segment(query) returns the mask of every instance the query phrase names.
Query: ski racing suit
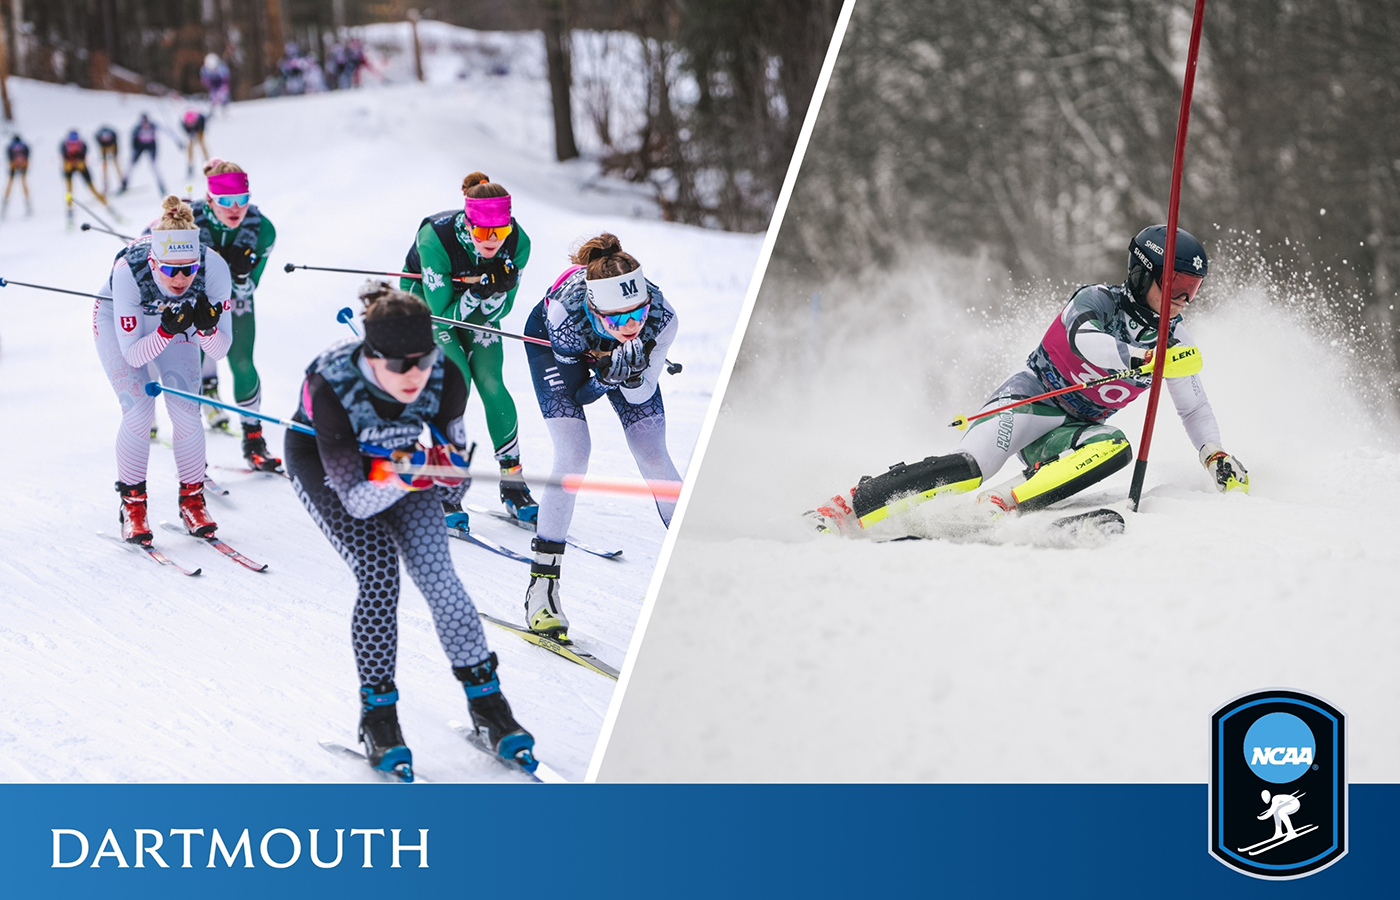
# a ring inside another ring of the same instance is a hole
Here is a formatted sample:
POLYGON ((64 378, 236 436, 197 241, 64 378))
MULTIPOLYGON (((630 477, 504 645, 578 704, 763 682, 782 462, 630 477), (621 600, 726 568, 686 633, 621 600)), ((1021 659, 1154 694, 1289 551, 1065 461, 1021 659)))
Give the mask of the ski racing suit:
MULTIPOLYGON (((678 333, 678 317, 657 286, 647 281, 650 309, 639 337, 647 351, 647 363, 640 385, 633 387, 610 385, 598 379, 598 353, 604 358, 619 342, 596 333, 586 314, 586 284, 584 267, 567 268, 532 312, 525 327, 525 335, 548 339, 551 346, 525 345, 537 398, 554 447, 553 475, 540 503, 537 534, 541 540, 564 543, 574 508, 576 495, 561 488, 560 481, 565 475, 586 473, 592 447, 584 407, 606 395, 621 421, 628 444, 642 476, 649 481, 680 481, 680 476, 666 448, 665 434, 666 420, 659 380, 668 350, 678 333)), ((663 523, 668 526, 676 501, 657 497, 655 501, 663 523)))
MULTIPOLYGON (((160 285, 148 265, 151 237, 139 238, 118 253, 110 277, 99 291, 94 310, 94 335, 99 358, 123 410, 116 446, 119 480, 129 485, 145 482, 156 399, 145 393, 144 384, 158 379, 164 386, 195 394, 200 392, 200 352, 217 359, 226 353, 231 341, 229 314, 231 278, 224 260, 200 247, 200 269, 189 286, 178 298, 160 285), (168 339, 160 331, 162 308, 175 302, 192 301, 202 293, 222 311, 212 336, 202 335, 192 327, 168 339)), ((197 403, 165 393, 166 407, 173 425, 173 446, 180 482, 188 484, 202 483, 205 475, 205 438, 197 403)))
MULTIPOLYGON (((478 256, 462 209, 442 211, 423 220, 404 263, 406 272, 422 273, 422 280, 401 279, 400 288, 424 299, 434 315, 498 328, 514 306, 519 274, 528 262, 532 242, 514 218, 510 219, 512 231, 495 255, 487 260, 478 256), (493 283, 484 287, 451 280, 490 274, 493 283)), ((435 338, 442 351, 472 380, 481 396, 495 457, 503 466, 515 464, 519 457, 517 408, 505 385, 502 372, 504 353, 502 339, 496 335, 434 324, 435 338)))
MULTIPOLYGON (((254 292, 266 267, 268 255, 276 240, 276 231, 271 221, 261 214, 257 206, 250 204, 239 228, 231 229, 223 225, 203 199, 191 204, 201 241, 227 262, 232 278, 232 342, 226 358, 233 375, 235 403, 244 409, 254 412, 260 411, 260 379, 253 362, 253 352, 256 335, 254 312, 254 292)), ((203 377, 217 377, 217 360, 205 357, 203 377)), ((259 420, 246 415, 241 418, 244 425, 256 425, 259 420)))
POLYGON ((439 356, 422 394, 406 406, 381 390, 361 352, 362 342, 353 338, 330 347, 307 368, 295 421, 316 427, 315 437, 289 429, 286 433, 285 460, 297 496, 358 580, 358 591, 351 632, 361 686, 371 686, 395 678, 400 556, 428 604, 440 642, 454 668, 482 664, 490 654, 477 611, 454 568, 441 509, 444 497, 458 503, 468 485, 408 491, 368 480, 370 460, 361 454, 360 441, 394 450, 414 448, 425 424, 430 423, 460 447, 466 440, 462 417, 467 397, 466 381, 455 365, 439 356))

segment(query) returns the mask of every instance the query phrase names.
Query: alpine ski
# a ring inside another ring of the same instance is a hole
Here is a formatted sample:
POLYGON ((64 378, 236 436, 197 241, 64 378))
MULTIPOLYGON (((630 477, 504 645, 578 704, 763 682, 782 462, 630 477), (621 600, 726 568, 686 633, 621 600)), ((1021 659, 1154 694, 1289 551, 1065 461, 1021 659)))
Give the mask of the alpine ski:
POLYGON ((483 613, 478 612, 482 619, 503 629, 511 632, 529 642, 561 657, 614 680, 619 679, 620 671, 586 652, 574 648, 572 642, 562 643, 545 635, 533 632, 528 629, 483 613))

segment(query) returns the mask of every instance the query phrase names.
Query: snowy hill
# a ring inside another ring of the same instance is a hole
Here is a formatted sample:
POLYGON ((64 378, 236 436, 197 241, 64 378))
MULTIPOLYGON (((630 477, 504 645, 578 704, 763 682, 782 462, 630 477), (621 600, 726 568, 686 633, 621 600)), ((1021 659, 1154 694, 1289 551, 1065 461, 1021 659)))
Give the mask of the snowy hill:
MULTIPOLYGON (((120 411, 93 350, 90 301, 13 287, 0 290, 0 406, 14 432, 0 454, 7 481, 0 501, 0 669, 10 700, 0 731, 0 779, 15 781, 341 781, 374 779, 318 748, 318 738, 354 744, 359 698, 348 634, 355 581, 281 478, 213 470, 232 494, 209 502, 223 538, 271 569, 261 576, 231 564, 193 541, 157 531, 157 545, 204 575, 184 579, 95 534, 116 529, 114 442, 120 411)), ((276 223, 279 238, 256 299, 264 411, 290 416, 305 366, 327 345, 349 335, 335 311, 354 302, 358 276, 280 271, 284 263, 395 269, 424 215, 461 204, 460 179, 477 168, 508 187, 535 248, 506 328, 515 332, 564 265, 570 244, 604 230, 617 233, 680 312, 682 330, 670 354, 686 371, 663 379, 672 455, 685 472, 759 249, 759 238, 665 224, 634 188, 599 178, 591 162, 554 163, 547 86, 540 66, 523 65, 504 75, 235 104, 208 125, 209 150, 248 169, 257 205, 276 223)), ((13 79, 19 130, 31 144, 35 215, 27 220, 16 198, 0 228, 0 276, 90 292, 103 283, 120 242, 102 234, 65 231, 56 144, 70 126, 88 135, 105 122, 126 133, 143 109, 174 126, 179 104, 13 79)), ((665 533, 649 500, 592 494, 579 500, 572 531, 590 542, 625 548, 620 562, 572 553, 565 559, 565 602, 582 646, 620 668, 665 533)), ((583 778, 615 683, 488 626, 488 640, 500 656, 503 687, 521 722, 536 734, 538 756, 571 780, 583 778)), ((420 595, 405 576, 398 677, 401 721, 420 773, 433 780, 507 780, 513 776, 463 745, 444 723, 467 712, 420 595)), ((459 572, 481 611, 518 620, 529 571, 522 564, 453 541, 459 572)), ((509 346, 505 378, 518 404, 525 474, 546 475, 552 454, 520 348, 509 346)), ((636 470, 610 407, 592 407, 593 474, 635 478, 636 470)), ((176 520, 176 476, 170 451, 153 445, 149 478, 152 520, 176 520)), ((154 219, 159 199, 143 162, 129 194, 113 201, 129 223, 154 219)), ((528 533, 476 516, 475 529, 519 551, 528 551, 528 533)), ((241 467, 238 440, 210 434, 208 455, 215 466, 241 467)), ((161 166, 171 186, 185 187, 183 157, 162 137, 161 166)), ((479 401, 468 405, 468 433, 490 452, 479 401)), ((467 502, 496 506, 494 482, 482 482, 467 502)), ((281 428, 269 428, 270 443, 280 454, 281 428)))
MULTIPOLYGON (((1210 234, 1215 273, 1186 319, 1203 350, 1203 377, 1228 449, 1250 468, 1250 496, 1214 492, 1167 398, 1161 403, 1140 514, 1125 513, 1132 466, 1061 506, 1112 507, 1127 515, 1127 533, 1099 548, 1058 549, 1026 520, 1011 523, 986 542, 927 541, 883 544, 813 535, 798 514, 894 463, 952 451, 961 433, 945 426, 957 414, 975 412, 994 387, 1024 360, 1074 286, 1034 288, 1010 308, 980 308, 971 300, 986 277, 931 254, 891 272, 831 284, 804 310, 766 282, 689 505, 600 775, 601 780, 919 780, 973 782, 1204 782, 1208 776, 1209 714, 1234 696, 1265 687, 1290 686, 1323 695, 1350 715, 1350 777, 1355 781, 1395 781, 1400 774, 1390 749, 1400 737, 1395 573, 1400 560, 1400 436, 1381 376, 1357 362, 1371 343, 1325 313, 1303 284, 1269 284, 1210 234)), ((876 529, 877 535, 939 534, 936 519, 963 497, 929 504, 876 529)), ((1146 398, 1111 420, 1138 447, 1146 398)))

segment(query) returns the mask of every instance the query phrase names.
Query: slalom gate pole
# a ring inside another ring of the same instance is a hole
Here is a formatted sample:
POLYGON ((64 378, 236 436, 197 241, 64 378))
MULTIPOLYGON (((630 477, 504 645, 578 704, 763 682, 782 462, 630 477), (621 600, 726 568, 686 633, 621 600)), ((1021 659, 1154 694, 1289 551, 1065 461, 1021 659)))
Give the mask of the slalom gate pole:
POLYGON ((100 232, 114 236, 128 243, 133 242, 134 238, 118 233, 113 230, 86 222, 80 226, 80 231, 93 231, 100 232))
MULTIPOLYGON (((422 275, 418 273, 402 272, 394 272, 311 266, 288 263, 283 266, 284 272, 291 273, 299 269, 305 270, 377 276, 405 278, 415 280, 422 280, 422 275)), ((451 279, 457 283, 469 284, 475 284, 480 281, 480 277, 461 277, 451 279)))
POLYGON ((9 280, 0 276, 0 289, 9 285, 21 286, 36 289, 97 299, 102 299, 99 295, 40 285, 9 280))
MULTIPOLYGON (((673 500, 679 498, 682 482, 596 477, 579 474, 571 474, 555 479, 532 479, 561 487, 570 493, 589 492, 647 496, 673 500)), ((167 393, 202 404, 253 417, 312 436, 316 434, 314 428, 295 421, 244 409, 235 405, 161 385, 157 382, 147 382, 143 391, 152 398, 167 393)), ((462 477, 462 470, 453 467, 418 466, 404 469, 403 473, 427 477, 462 477)), ((359 446, 363 455, 394 460, 394 451, 380 446, 361 442, 359 446)), ((486 475, 485 480, 499 480, 499 476, 486 475)), ((483 477, 473 473, 472 478, 483 477)))
POLYGON ((1137 512, 1140 501, 1162 382, 1161 373, 1165 364, 1171 313, 1171 290, 1175 264, 1175 249, 1182 173, 1190 110, 1202 28, 1205 0, 1195 0, 1192 28, 1184 80, 1174 154, 1161 290, 1162 296, 1158 335, 1148 407, 1129 494, 1130 508, 1137 512))

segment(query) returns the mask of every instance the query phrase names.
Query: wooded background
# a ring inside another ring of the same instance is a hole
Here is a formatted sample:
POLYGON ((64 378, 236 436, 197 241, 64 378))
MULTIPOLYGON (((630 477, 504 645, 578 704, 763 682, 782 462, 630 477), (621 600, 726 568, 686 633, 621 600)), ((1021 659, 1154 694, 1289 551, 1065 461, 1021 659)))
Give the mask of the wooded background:
MULTIPOLYGON (((858 0, 771 266, 795 309, 834 275, 889 265, 903 254, 936 248, 969 256, 984 252, 1015 279, 1084 282, 1123 278, 1128 241, 1140 228, 1166 220, 1172 154, 1192 9, 1190 0, 858 0)), ((1282 278, 1326 279, 1326 296, 1391 338, 1400 253, 1400 4, 1391 0, 1233 0, 1207 3, 1179 222, 1215 248, 1224 235, 1258 243, 1259 258, 1282 278)))

